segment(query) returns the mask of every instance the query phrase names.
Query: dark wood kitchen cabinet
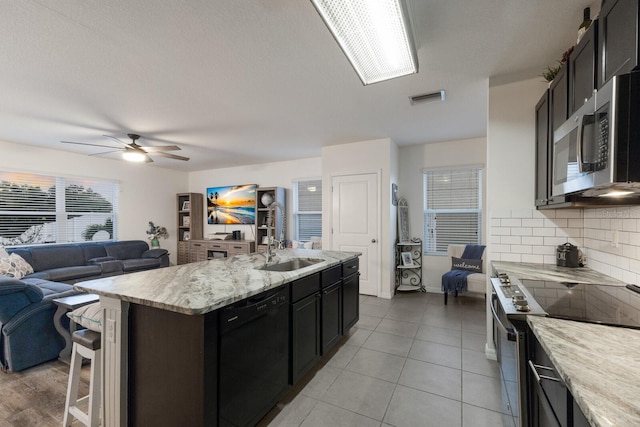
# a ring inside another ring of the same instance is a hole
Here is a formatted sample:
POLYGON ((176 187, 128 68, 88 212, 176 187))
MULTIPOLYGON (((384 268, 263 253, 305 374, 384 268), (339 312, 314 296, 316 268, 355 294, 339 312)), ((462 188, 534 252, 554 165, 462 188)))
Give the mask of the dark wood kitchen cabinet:
POLYGON ((322 271, 322 354, 324 354, 339 340, 342 335, 342 320, 343 316, 342 309, 342 270, 340 265, 322 271))
POLYGON ((569 68, 570 76, 568 80, 569 84, 569 111, 568 116, 570 116, 581 107, 588 99, 592 97, 596 86, 596 61, 598 20, 594 20, 583 37, 580 42, 571 53, 569 59, 569 68))
POLYGON ((349 329, 355 325, 359 319, 359 259, 355 258, 342 264, 342 295, 343 311, 342 328, 343 336, 347 333, 349 329))
POLYGON ((551 178, 550 161, 550 155, 554 146, 550 142, 549 111, 549 90, 547 90, 537 104, 535 110, 536 132, 536 159, 535 206, 547 206, 550 194, 550 182, 551 178))
POLYGON ((565 63, 549 86, 549 106, 550 110, 549 124, 552 131, 551 136, 556 129, 565 122, 568 117, 568 77, 569 63, 565 63))
POLYGON ((320 344, 321 336, 321 307, 320 274, 316 274, 294 281, 291 285, 291 338, 290 383, 294 384, 307 372, 314 366, 321 356, 321 348, 320 344))
POLYGON ((640 0, 607 0, 603 5, 599 14, 598 37, 597 88, 600 89, 612 76, 627 73, 638 68, 640 57, 640 36, 639 32, 640 0))
POLYGON ((553 363, 533 332, 529 329, 527 335, 527 367, 526 380, 528 385, 530 398, 528 414, 529 418, 527 425, 534 427, 558 426, 565 427, 587 427, 589 423, 562 379, 553 363))

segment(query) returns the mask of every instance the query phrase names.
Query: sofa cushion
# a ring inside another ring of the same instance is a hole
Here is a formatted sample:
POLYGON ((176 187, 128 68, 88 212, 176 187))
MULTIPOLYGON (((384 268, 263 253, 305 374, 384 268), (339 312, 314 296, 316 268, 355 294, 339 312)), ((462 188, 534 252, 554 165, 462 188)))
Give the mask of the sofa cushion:
POLYGON ((32 260, 32 266, 36 272, 64 267, 81 266, 86 264, 84 253, 81 247, 77 245, 47 245, 34 247, 30 249, 32 260))
POLYGON ((106 257, 107 255, 106 251, 102 243, 84 243, 80 245, 84 253, 85 260, 89 261, 90 260, 98 258, 106 257))
POLYGON ((101 275, 102 269, 99 264, 93 264, 91 265, 84 265, 49 269, 49 270, 37 272, 29 275, 28 278, 35 278, 53 281, 65 281, 86 278, 97 277, 101 275))
POLYGON ((0 245, 0 258, 4 258, 9 256, 9 254, 4 247, 5 246, 0 245))
POLYGON ((14 253, 13 253, 8 256, 0 259, 0 275, 1 275, 17 279, 19 279, 31 273, 34 271, 31 265, 25 261, 22 257, 14 253))
POLYGON ((54 282, 37 278, 26 278, 21 281, 27 284, 37 286, 41 290, 45 300, 61 298, 78 294, 81 292, 75 290, 72 285, 66 284, 67 283, 54 282))
POLYGON ((161 260, 157 258, 140 258, 136 259, 130 259, 122 260, 123 272, 131 272, 150 269, 157 268, 161 266, 161 260))
POLYGON ((111 242, 103 243, 108 256, 112 256, 119 260, 123 260, 141 258, 143 253, 149 249, 149 247, 147 243, 143 241, 123 241, 119 242, 111 242))

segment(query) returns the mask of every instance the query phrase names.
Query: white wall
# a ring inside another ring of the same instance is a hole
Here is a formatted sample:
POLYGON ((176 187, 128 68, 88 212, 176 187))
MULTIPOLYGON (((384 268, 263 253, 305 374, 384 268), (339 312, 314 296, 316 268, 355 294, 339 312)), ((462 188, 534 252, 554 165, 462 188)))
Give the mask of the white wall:
POLYGON ((329 190, 333 176, 367 173, 378 173, 380 177, 380 229, 381 233, 379 239, 380 255, 379 268, 381 280, 378 297, 391 298, 393 294, 394 275, 395 271, 393 253, 394 237, 391 230, 396 224, 392 220, 391 188, 392 174, 396 170, 397 146, 390 138, 324 147, 322 151, 323 186, 324 190, 323 198, 323 247, 331 247, 331 240, 330 236, 331 224, 330 212, 328 210, 331 205, 331 194, 329 190))
MULTIPOLYGON (((318 178, 322 177, 322 160, 318 158, 309 158, 292 161, 287 161, 208 170, 189 173, 189 192, 202 193, 204 198, 207 187, 212 187, 232 185, 255 184, 262 187, 282 187, 286 189, 285 201, 286 207, 287 229, 286 238, 291 239, 293 235, 292 208, 292 182, 297 179, 318 178)), ((210 225, 206 223, 206 213, 205 211, 204 237, 213 232, 239 230, 243 231, 246 240, 254 240, 254 227, 246 225, 210 225)), ((206 200, 204 208, 206 211, 206 200)))
POLYGON ((129 163, 124 161, 93 157, 66 152, 0 141, 0 170, 24 172, 46 175, 104 179, 120 182, 118 226, 118 239, 123 240, 136 239, 147 240, 148 221, 152 221, 157 225, 165 226, 169 232, 169 239, 160 239, 160 246, 169 250, 171 261, 176 262, 176 245, 177 221, 175 205, 175 194, 187 191, 188 177, 186 173, 156 167, 144 164, 129 163))
MULTIPOLYGON (((400 170, 399 175, 399 194, 409 202, 409 210, 410 232, 412 237, 424 238, 423 203, 423 170, 429 169, 458 168, 468 166, 483 166, 486 162, 486 139, 482 138, 470 139, 420 145, 400 148, 399 153, 400 170)), ((440 292, 442 274, 450 270, 450 263, 448 257, 444 256, 428 255, 423 257, 423 282, 429 291, 440 292)), ((486 208, 483 212, 483 218, 486 217, 486 208)))

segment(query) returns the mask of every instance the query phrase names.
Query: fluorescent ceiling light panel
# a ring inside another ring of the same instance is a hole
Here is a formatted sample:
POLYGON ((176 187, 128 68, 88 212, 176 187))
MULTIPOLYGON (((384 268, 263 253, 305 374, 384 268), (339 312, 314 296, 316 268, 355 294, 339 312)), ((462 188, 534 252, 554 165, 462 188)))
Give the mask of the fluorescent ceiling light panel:
POLYGON ((356 71, 364 85, 370 84, 418 72, 417 57, 403 0, 311 0, 320 15, 356 71))

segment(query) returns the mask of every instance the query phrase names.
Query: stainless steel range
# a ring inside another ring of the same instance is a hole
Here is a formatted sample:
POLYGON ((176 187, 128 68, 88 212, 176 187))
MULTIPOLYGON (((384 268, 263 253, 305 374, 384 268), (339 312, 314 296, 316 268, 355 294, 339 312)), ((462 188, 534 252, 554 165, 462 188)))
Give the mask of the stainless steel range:
POLYGON ((577 321, 590 322, 613 326, 640 328, 640 288, 636 288, 632 285, 625 286, 619 282, 612 284, 577 283, 568 281, 520 279, 495 271, 491 280, 493 289, 491 304, 494 328, 494 342, 504 380, 518 382, 519 397, 518 401, 520 426, 527 426, 530 419, 529 415, 532 397, 529 392, 527 369, 529 333, 526 320, 529 315, 546 316, 577 321))

